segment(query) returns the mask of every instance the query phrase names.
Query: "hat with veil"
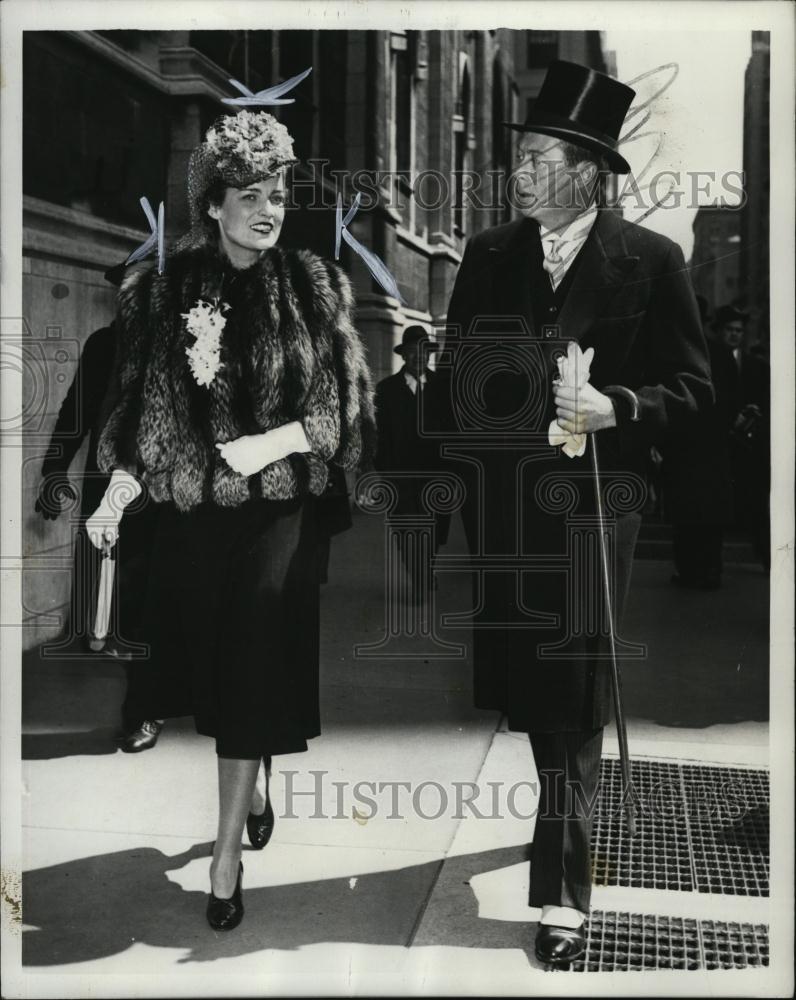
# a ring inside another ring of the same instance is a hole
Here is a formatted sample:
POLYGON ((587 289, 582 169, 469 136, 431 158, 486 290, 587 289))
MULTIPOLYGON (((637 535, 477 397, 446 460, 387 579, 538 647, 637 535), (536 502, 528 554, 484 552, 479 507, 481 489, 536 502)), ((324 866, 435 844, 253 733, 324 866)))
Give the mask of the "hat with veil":
POLYGON ((190 218, 190 228, 174 247, 178 251, 204 245, 212 240, 216 228, 206 213, 206 195, 211 188, 219 182, 225 186, 241 188, 275 174, 282 168, 298 162, 293 152, 293 140, 286 127, 265 111, 249 111, 243 110, 233 115, 222 115, 208 129, 203 140, 191 154, 188 170, 188 202, 190 218))

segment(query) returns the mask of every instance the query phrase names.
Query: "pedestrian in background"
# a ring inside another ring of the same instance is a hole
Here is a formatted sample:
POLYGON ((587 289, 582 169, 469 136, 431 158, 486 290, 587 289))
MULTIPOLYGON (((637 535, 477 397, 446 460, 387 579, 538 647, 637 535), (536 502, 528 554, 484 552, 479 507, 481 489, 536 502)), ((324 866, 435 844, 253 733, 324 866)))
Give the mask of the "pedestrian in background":
MULTIPOLYGON (((67 634, 72 650, 76 639, 81 653, 91 656, 86 639, 92 632, 101 559, 95 547, 89 541, 85 526, 86 518, 95 511, 108 486, 110 477, 97 467, 97 449, 102 403, 110 383, 117 338, 114 322, 91 333, 84 344, 74 377, 61 405, 42 467, 42 479, 34 509, 49 521, 61 515, 67 497, 79 505, 79 522, 76 530, 67 634), (88 445, 77 497, 67 472, 87 437, 88 445)), ((155 746, 164 721, 146 716, 140 703, 147 663, 131 658, 131 647, 143 642, 143 607, 156 515, 155 504, 140 503, 128 515, 124 543, 119 548, 114 585, 115 626, 101 653, 125 662, 126 690, 122 708, 122 751, 139 752, 155 746)), ((109 269, 104 276, 118 288, 124 273, 124 265, 109 269)))
POLYGON ((737 406, 731 434, 730 447, 735 525, 751 539, 757 560, 767 572, 770 568, 770 368, 765 358, 754 350, 754 346, 746 343, 745 325, 748 315, 730 304, 717 309, 714 325, 717 336, 731 359, 737 406))
POLYGON ((735 363, 722 338, 721 324, 724 314, 720 309, 711 328, 707 302, 703 296, 697 296, 701 320, 707 339, 715 401, 705 408, 698 421, 686 432, 670 433, 662 446, 665 518, 672 524, 673 555, 676 572, 671 581, 678 587, 710 590, 720 588, 723 568, 722 551, 724 532, 733 521, 733 493, 730 446, 730 436, 739 408, 738 381, 735 363))
MULTIPOLYGON (((391 473, 400 473, 391 480, 398 495, 392 515, 428 517, 430 513, 423 502, 423 492, 443 465, 440 456, 439 432, 446 426, 449 395, 446 381, 428 366, 430 355, 439 348, 421 325, 410 325, 403 331, 402 342, 393 349, 404 361, 400 370, 379 382, 376 389, 377 444, 375 466, 389 481, 391 473)), ((450 522, 450 514, 434 513, 435 529, 435 547, 430 559, 422 560, 416 546, 410 544, 411 536, 400 534, 402 558, 410 575, 413 599, 421 602, 433 586, 433 558, 439 547, 447 542, 450 522)))

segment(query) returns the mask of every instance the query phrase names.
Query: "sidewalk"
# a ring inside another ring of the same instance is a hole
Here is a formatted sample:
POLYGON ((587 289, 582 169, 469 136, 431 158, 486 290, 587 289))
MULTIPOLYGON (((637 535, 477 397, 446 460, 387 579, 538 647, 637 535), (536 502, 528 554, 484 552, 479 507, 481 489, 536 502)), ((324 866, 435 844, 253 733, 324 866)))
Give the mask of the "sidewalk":
MULTIPOLYGON (((477 819, 455 799, 466 786, 486 793, 488 782, 521 783, 536 779, 526 736, 500 731, 498 716, 472 708, 468 657, 433 658, 420 639, 410 645, 417 659, 354 658, 353 645, 378 642, 384 627, 381 519, 357 514, 354 530, 334 540, 322 611, 322 735, 306 754, 275 760, 274 800, 277 818, 273 840, 261 854, 244 847, 245 922, 233 934, 213 934, 203 919, 216 814, 215 763, 212 742, 195 734, 189 720, 169 721, 154 751, 124 756, 113 743, 123 689, 122 671, 113 663, 49 663, 30 658, 24 676, 25 871, 23 952, 32 995, 80 995, 77 975, 121 976, 121 994, 159 995, 179 981, 186 995, 232 995, 245 975, 260 993, 564 993, 574 988, 571 974, 550 975, 537 966, 532 947, 536 912, 527 908, 527 853, 532 819, 477 819)), ((756 774, 767 766, 767 578, 753 566, 730 566, 723 591, 681 592, 670 586, 668 564, 638 561, 624 638, 649 645, 648 659, 624 671, 633 758, 686 774, 678 761, 710 761, 756 774)), ((766 924, 768 900, 607 884, 595 888, 593 925, 613 914, 644 913, 663 921, 697 921, 703 946, 711 920, 766 924)), ((464 574, 445 574, 436 593, 439 615, 468 606, 464 574)), ((439 628, 445 643, 467 645, 467 635, 439 628)), ((455 519, 450 547, 462 546, 460 524, 455 519)), ((677 973, 657 973, 656 983, 677 982, 677 973)), ((533 794, 528 790, 520 811, 533 813, 533 794)))

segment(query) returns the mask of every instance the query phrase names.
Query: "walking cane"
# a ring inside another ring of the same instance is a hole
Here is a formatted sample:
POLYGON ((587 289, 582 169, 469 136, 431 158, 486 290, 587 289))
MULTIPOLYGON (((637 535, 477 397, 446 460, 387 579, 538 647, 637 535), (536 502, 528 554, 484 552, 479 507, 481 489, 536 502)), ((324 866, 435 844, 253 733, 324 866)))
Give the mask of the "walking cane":
POLYGON ((626 798, 625 806, 628 834, 633 838, 635 831, 635 803, 631 777, 626 727, 622 701, 621 676, 616 652, 615 625, 611 592, 611 580, 606 542, 605 523, 601 491, 596 433, 592 432, 589 436, 590 440, 596 502, 599 525, 601 566, 608 621, 613 697, 619 746, 620 764, 624 794, 626 798))

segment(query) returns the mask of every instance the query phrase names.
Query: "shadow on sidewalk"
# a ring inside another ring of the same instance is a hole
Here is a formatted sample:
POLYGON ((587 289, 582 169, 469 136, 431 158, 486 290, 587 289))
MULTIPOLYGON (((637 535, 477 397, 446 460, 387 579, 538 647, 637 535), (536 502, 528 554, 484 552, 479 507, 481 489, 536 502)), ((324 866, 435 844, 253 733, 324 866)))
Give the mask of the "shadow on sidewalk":
POLYGON ((670 586, 666 564, 641 561, 634 564, 634 579, 621 632, 623 638, 647 645, 647 658, 641 661, 625 661, 621 664, 625 711, 629 720, 648 720, 661 727, 707 729, 713 725, 769 721, 769 623, 768 578, 743 566, 729 566, 722 590, 710 592, 683 590, 670 586))
MULTIPOLYGON (((444 861, 439 860, 392 871, 358 875, 354 887, 348 877, 248 889, 244 872, 244 922, 232 933, 214 933, 205 922, 206 892, 184 890, 167 874, 211 853, 212 843, 200 843, 174 858, 146 847, 90 857, 31 871, 23 876, 24 923, 32 928, 23 932, 23 965, 43 967, 87 962, 122 953, 136 943, 186 950, 179 963, 201 962, 240 956, 268 949, 295 950, 304 945, 349 942, 379 945, 407 946, 444 861)), ((477 899, 466 889, 456 898, 457 922, 465 937, 445 943, 463 946, 483 941, 484 921, 479 919, 477 899)), ((515 862, 522 847, 471 854, 453 860, 465 878, 515 862)), ((506 928, 506 941, 490 942, 490 946, 527 949, 531 965, 532 937, 527 924, 487 921, 506 928)))

